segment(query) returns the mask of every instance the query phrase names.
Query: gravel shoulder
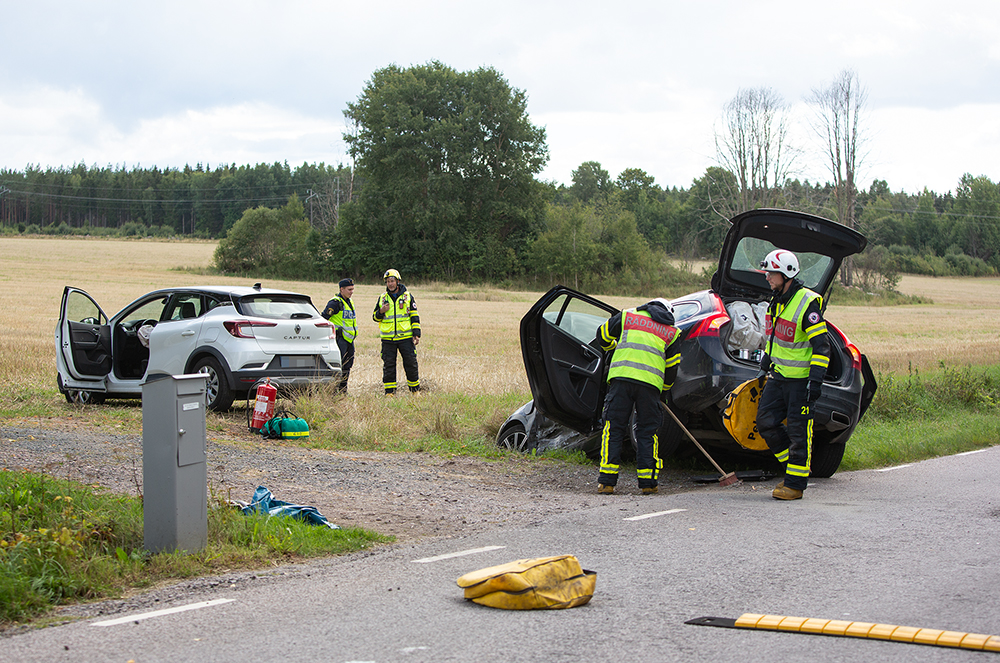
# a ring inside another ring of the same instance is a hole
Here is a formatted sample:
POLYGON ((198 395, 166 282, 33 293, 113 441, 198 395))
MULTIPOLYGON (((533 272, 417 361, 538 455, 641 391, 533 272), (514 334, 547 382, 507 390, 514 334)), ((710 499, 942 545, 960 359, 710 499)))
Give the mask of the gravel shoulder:
MULTIPOLYGON (((494 528, 529 524, 554 513, 573 511, 606 503, 609 497, 596 495, 596 467, 511 456, 497 461, 459 456, 449 457, 423 453, 389 453, 334 451, 287 446, 248 435, 244 437, 209 437, 207 445, 209 490, 227 499, 249 501, 257 485, 268 487, 277 500, 315 506, 328 520, 344 527, 359 527, 394 536, 400 544, 428 537, 459 536, 494 528)), ((139 494, 142 482, 142 436, 121 434, 61 420, 31 421, 6 421, 0 428, 0 468, 37 471, 104 487, 113 492, 139 494)), ((661 494, 692 489, 690 477, 668 471, 660 475, 661 494)), ((639 495, 634 476, 624 469, 618 493, 639 495)))

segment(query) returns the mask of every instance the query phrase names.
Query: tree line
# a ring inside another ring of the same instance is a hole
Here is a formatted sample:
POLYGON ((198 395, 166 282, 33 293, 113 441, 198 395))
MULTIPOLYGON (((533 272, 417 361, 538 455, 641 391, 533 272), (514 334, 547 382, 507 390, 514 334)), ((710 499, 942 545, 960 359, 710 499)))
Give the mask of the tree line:
POLYGON ((852 224, 869 238, 869 249, 857 258, 860 269, 889 275, 880 282, 892 287, 892 272, 983 275, 1000 271, 1000 185, 985 176, 962 175, 953 192, 893 192, 883 179, 860 189, 855 180, 856 161, 837 162, 857 149, 857 89, 850 75, 815 93, 817 102, 833 109, 826 119, 833 182, 817 183, 792 178, 787 147, 772 142, 784 136, 780 101, 765 90, 741 91, 725 109, 723 131, 717 136, 718 162, 684 188, 662 186, 640 167, 628 168, 613 177, 596 160, 580 164, 567 185, 537 178, 548 159, 544 128, 533 125, 526 112, 527 97, 490 67, 461 73, 437 61, 408 68, 393 66, 377 71, 345 113, 350 129, 345 137, 354 166, 314 164, 201 167, 163 170, 85 167, 0 172, 0 228, 7 232, 175 235, 222 238, 216 258, 219 269, 232 273, 338 280, 345 275, 370 282, 391 266, 403 272, 405 278, 547 285, 560 281, 586 290, 611 283, 623 292, 662 291, 665 283, 688 285, 694 277, 670 266, 675 260, 716 259, 733 213, 760 206, 795 209, 852 224))

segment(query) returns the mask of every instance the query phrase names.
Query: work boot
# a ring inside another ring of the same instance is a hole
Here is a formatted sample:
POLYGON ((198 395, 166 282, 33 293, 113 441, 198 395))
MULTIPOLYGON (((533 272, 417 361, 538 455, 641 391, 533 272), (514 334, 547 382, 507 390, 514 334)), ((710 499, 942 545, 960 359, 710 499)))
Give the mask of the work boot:
POLYGON ((781 480, 775 487, 775 489, 783 488, 785 484, 784 485, 784 480, 781 480))
POLYGON ((598 494, 608 494, 606 495, 614 494, 615 486, 602 484, 599 483, 598 490, 598 494))
POLYGON ((792 500, 801 499, 803 496, 803 491, 787 487, 782 481, 782 484, 775 488, 772 492, 772 497, 781 500, 792 500))
POLYGON ((641 491, 643 495, 650 495, 658 493, 658 487, 654 486, 655 487, 642 487, 641 491))

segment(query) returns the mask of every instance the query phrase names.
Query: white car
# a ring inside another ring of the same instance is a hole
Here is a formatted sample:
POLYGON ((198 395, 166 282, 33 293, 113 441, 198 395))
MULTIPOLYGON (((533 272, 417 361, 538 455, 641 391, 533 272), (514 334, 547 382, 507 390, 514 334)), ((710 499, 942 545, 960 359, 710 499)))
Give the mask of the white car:
POLYGON ((307 295, 262 288, 259 283, 251 287, 213 286, 168 288, 151 292, 130 303, 109 319, 95 300, 82 290, 68 286, 64 290, 55 336, 58 390, 72 403, 99 403, 108 397, 140 398, 146 376, 157 374, 175 375, 201 372, 208 374, 207 407, 226 411, 237 396, 245 397, 258 381, 267 377, 279 387, 338 381, 341 371, 341 359, 331 323, 322 317, 307 295))

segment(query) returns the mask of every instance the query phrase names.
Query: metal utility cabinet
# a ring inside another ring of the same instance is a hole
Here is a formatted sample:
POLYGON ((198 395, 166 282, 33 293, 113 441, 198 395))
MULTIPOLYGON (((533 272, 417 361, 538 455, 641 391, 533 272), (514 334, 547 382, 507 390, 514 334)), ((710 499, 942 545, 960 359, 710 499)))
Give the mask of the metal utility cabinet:
POLYGON ((191 553, 203 550, 207 543, 206 376, 202 374, 150 376, 142 387, 143 427, 143 482, 144 548, 153 553, 179 550, 191 553))

